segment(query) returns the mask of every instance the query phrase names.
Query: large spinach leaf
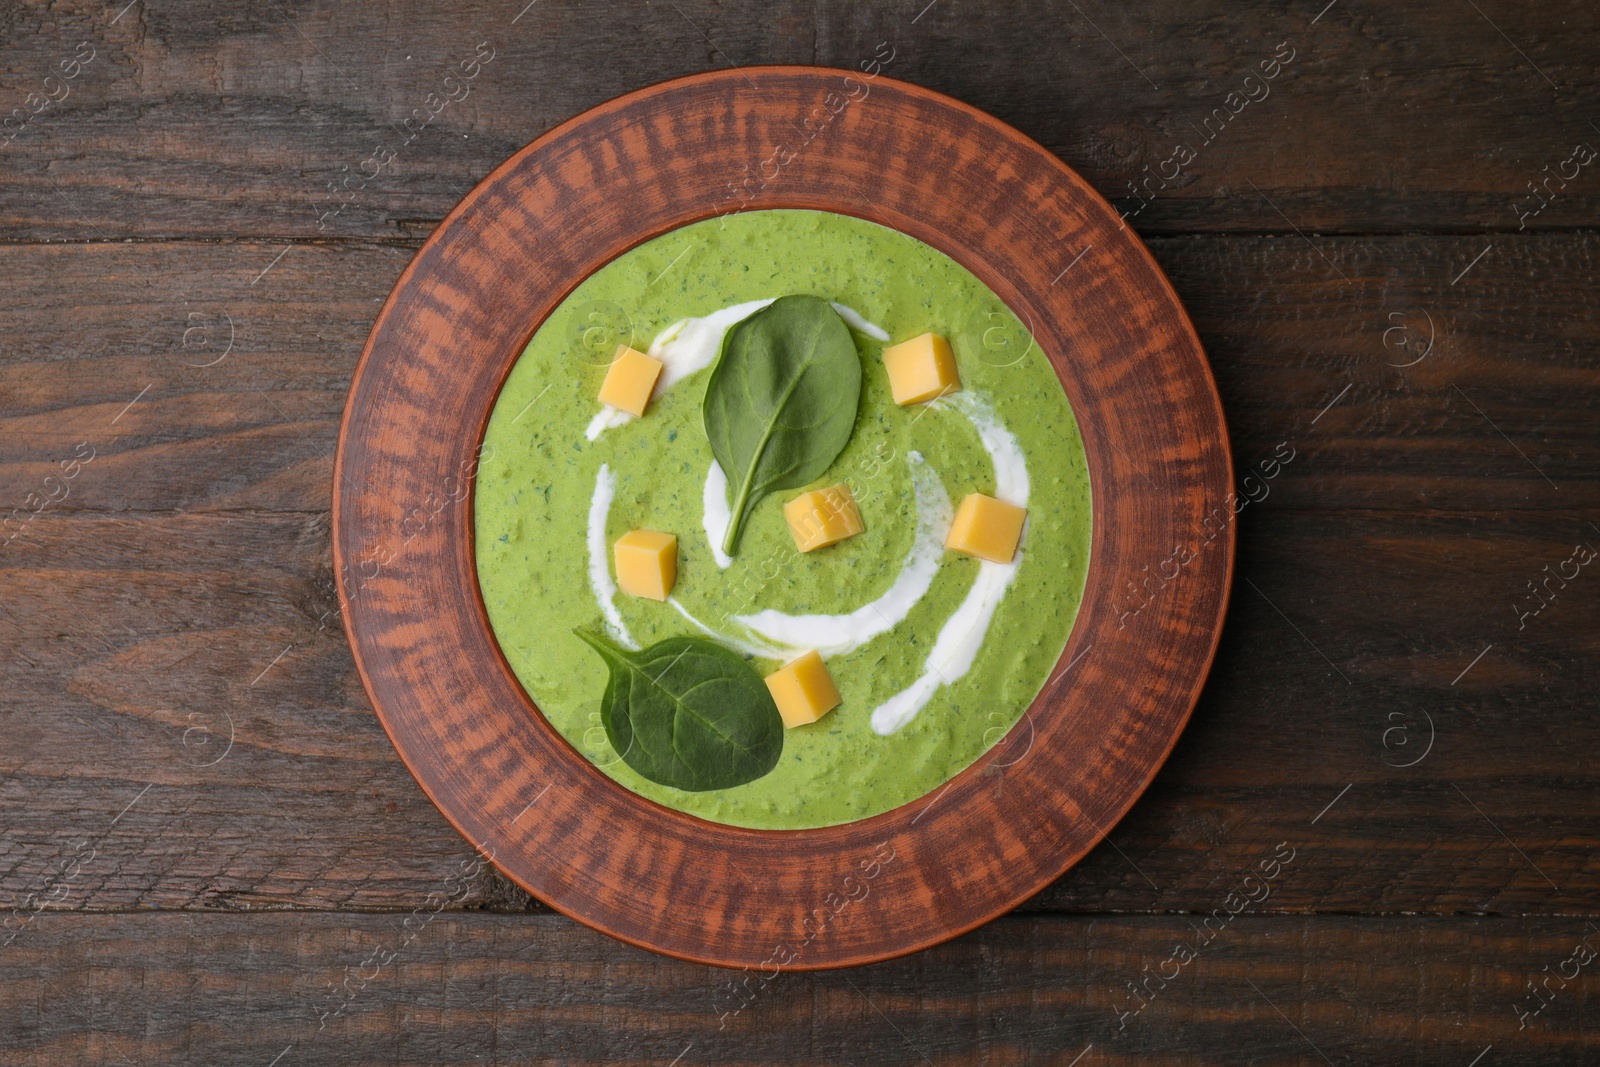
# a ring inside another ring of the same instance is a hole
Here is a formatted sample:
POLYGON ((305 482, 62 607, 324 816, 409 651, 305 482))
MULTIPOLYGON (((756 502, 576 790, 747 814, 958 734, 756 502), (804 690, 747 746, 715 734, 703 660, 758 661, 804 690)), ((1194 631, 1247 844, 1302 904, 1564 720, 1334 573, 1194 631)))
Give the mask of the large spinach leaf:
POLYGON ((763 777, 775 766, 782 752, 784 730, 780 714, 761 676, 737 654, 707 639, 692 637, 669 638, 639 652, 625 651, 593 632, 580 628, 573 631, 603 658, 611 674, 602 700, 601 721, 611 744, 629 766, 648 780, 691 792, 733 787, 763 777))
POLYGON ((733 554, 751 509, 770 492, 799 487, 823 475, 851 437, 860 401, 861 361, 847 326, 827 301, 810 295, 784 296, 730 328, 709 379, 703 407, 704 427, 716 459, 735 491, 723 552, 733 554))

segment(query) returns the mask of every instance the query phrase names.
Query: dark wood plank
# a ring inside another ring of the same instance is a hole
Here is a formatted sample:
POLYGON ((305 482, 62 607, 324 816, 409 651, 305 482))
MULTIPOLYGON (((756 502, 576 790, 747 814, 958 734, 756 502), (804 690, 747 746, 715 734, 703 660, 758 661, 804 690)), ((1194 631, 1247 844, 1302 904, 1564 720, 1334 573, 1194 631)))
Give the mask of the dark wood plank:
MULTIPOLYGON (((1600 308, 1591 280, 1600 268, 1600 238, 1578 234, 1497 238, 1357 238, 1247 237, 1151 242, 1200 329, 1228 411, 1239 477, 1263 467, 1284 442, 1297 456, 1267 488, 1272 507, 1339 507, 1485 514, 1505 510, 1578 510, 1600 506, 1595 345, 1589 325, 1600 308)), ((11 297, 0 314, 0 506, 17 507, 84 440, 98 450, 88 473, 59 508, 152 510, 239 507, 318 511, 327 509, 332 450, 351 370, 378 307, 411 254, 393 245, 178 243, 0 247, 0 278, 11 297)))
MULTIPOLYGON (((1210 687, 1168 767, 1111 840, 1030 906, 1078 912, 1210 908, 1231 876, 1282 840, 1322 844, 1268 902, 1272 909, 1594 914, 1593 652, 1597 605, 1583 574, 1523 627, 1515 611, 1581 541, 1595 541, 1593 348, 1582 325, 1593 318, 1594 237, 1550 235, 1502 242, 1455 287, 1445 275, 1482 250, 1477 238, 1319 241, 1363 278, 1388 278, 1364 308, 1299 237, 1155 242, 1209 347, 1233 424, 1240 477, 1288 441, 1297 455, 1241 514, 1240 582, 1210 687), (1385 310, 1427 308, 1442 327, 1434 354, 1410 369, 1383 337, 1385 310), (1424 712, 1434 720, 1436 745, 1416 768, 1400 768, 1425 742, 1424 712)), ((86 441, 97 450, 61 499, 1 549, 0 668, 5 674, 0 898, 16 904, 44 891, 49 871, 88 839, 108 857, 61 908, 410 907, 469 853, 396 762, 353 676, 332 593, 326 527, 331 451, 348 375, 371 316, 409 251, 380 245, 154 244, 0 248, 0 275, 16 298, 0 311, 0 500, 9 514, 86 441), (234 348, 218 362, 228 317, 236 323, 234 348), (212 767, 227 727, 236 745, 212 767)), ((464 906, 524 908, 527 898, 486 873, 474 879, 464 906)))
POLYGON ((621 945, 560 917, 437 916, 426 904, 408 916, 39 915, 0 951, 0 1046, 39 1066, 84 1062, 314 1064, 598 1063, 1169 1064, 1405 1063, 1463 1067, 1493 1045, 1493 1064, 1580 1063, 1591 1047, 1598 931, 1580 920, 1456 920, 1232 917, 1197 934, 1191 917, 1005 919, 955 942, 901 961, 821 974, 732 972, 681 963, 621 945), (1527 986, 1559 971, 1577 977, 1552 980, 1538 1000, 1527 986), (1180 944, 1198 954, 1180 965, 1174 956, 1180 944))
POLYGON ((1595 946, 1595 604, 1587 570, 1519 628, 1530 592, 1597 524, 1593 236, 1600 194, 1592 163, 1539 212, 1530 188, 1600 135, 1591 124, 1600 15, 1592 4, 1368 6, 1032 3, 756 4, 711 0, 614 8, 557 4, 247 4, 0 5, 0 118, 87 40, 97 53, 61 101, 0 152, 0 242, 157 240, 152 244, 0 248, 0 517, 46 487, 81 440, 97 450, 70 490, 0 551, 0 1061, 38 1063, 694 1062, 1535 1064, 1588 1062, 1593 961, 1564 983, 1583 938, 1595 946), (723 973, 651 956, 570 924, 481 868, 396 762, 355 680, 334 611, 325 526, 333 442, 351 368, 379 304, 423 235, 489 169, 543 130, 617 93, 705 67, 811 61, 850 67, 892 46, 890 73, 956 95, 1037 137, 1131 214, 1195 317, 1223 390, 1241 478, 1287 441, 1297 457, 1240 516, 1239 584, 1210 687, 1163 775, 1099 850, 1017 914, 911 960, 837 974, 750 977, 748 1007, 723 973), (1237 919, 1140 1012, 1128 984, 1147 978, 1282 840, 1297 850, 1265 900, 1237 919), (396 128, 481 40, 496 50, 471 90, 410 143, 396 128), (1195 129, 1280 41, 1297 55, 1270 91, 1209 140, 1195 129), (383 146, 398 154, 342 208, 329 190, 383 146), (1199 156, 1146 204, 1131 193, 1185 142, 1199 156))
MULTIPOLYGON (((1241 517, 1240 577, 1222 647, 1194 721, 1151 790, 1100 849, 1029 906, 1040 911, 1201 911, 1279 841, 1308 846, 1308 857, 1274 890, 1270 910, 1595 915, 1600 786, 1590 755, 1600 742, 1589 695, 1599 681, 1590 651, 1600 599, 1581 576, 1521 632, 1510 606, 1543 562, 1565 559, 1576 515, 1506 517, 1489 530, 1473 516, 1429 519, 1276 509, 1269 502, 1241 517)), ((82 908, 407 907, 471 850, 441 819, 396 760, 357 683, 332 600, 324 517, 230 510, 214 514, 42 515, 0 558, 8 598, 0 618, 0 659, 8 685, 0 725, 8 741, 0 799, 0 899, 16 902, 43 891, 50 870, 87 839, 103 856, 83 877, 84 892, 50 906, 82 908)), ((466 905, 523 908, 527 900, 488 874, 473 881, 466 905)))
POLYGON ((1597 542, 1578 514, 1500 518, 1490 530, 1476 517, 1272 511, 1270 500, 1258 514, 1243 514, 1236 584, 1222 646, 1191 724, 1153 787, 1093 858, 1033 901, 1036 907, 1118 911, 1130 895, 1172 908, 1279 840, 1321 842, 1312 861, 1275 891, 1276 906, 1291 910, 1470 913, 1589 909, 1597 868, 1593 853, 1600 808, 1592 799, 1593 752, 1599 741, 1586 693, 1595 683, 1589 653, 1600 618, 1600 588, 1550 586, 1557 598, 1521 630, 1511 606, 1532 600, 1524 585, 1570 554, 1573 541, 1597 542))
POLYGON ((95 456, 58 507, 143 510, 254 508, 326 512, 330 497, 332 450, 352 370, 376 310, 415 248, 271 244, 184 244, 16 246, 0 251, 0 271, 14 287, 1 332, 4 406, 0 430, 6 442, 0 494, 8 511, 40 487, 84 441, 95 456), (80 285, 64 288, 59 279, 77 275, 80 285))
POLYGON ((98 7, 13 6, 0 51, 6 105, 28 111, 28 93, 68 91, 0 151, 0 239, 247 235, 384 237, 425 233, 480 177, 526 142, 565 119, 622 92, 711 66, 818 62, 856 71, 875 56, 893 55, 885 71, 992 111, 1050 147, 1131 215, 1141 231, 1406 232, 1588 227, 1600 206, 1595 164, 1571 163, 1575 147, 1600 145, 1582 102, 1594 95, 1600 12, 1579 0, 1534 9, 1450 6, 1289 8, 1259 0, 1201 14, 1175 0, 1125 9, 1016 0, 986 8, 976 38, 971 7, 947 2, 869 7, 839 1, 639 5, 622 18, 605 5, 141 3, 124 15, 98 7), (494 58, 416 135, 404 123, 482 43, 494 58), (82 40, 95 57, 70 82, 46 84, 82 40), (1270 82, 1245 82, 1276 55, 1294 56, 1270 82))
POLYGON ((1097 185, 1140 232, 1152 234, 1256 230, 1276 232, 1470 232, 1584 225, 1585 209, 1562 198, 1600 195, 1600 181, 1551 182, 1547 206, 1524 221, 1517 212, 1541 204, 1526 187, 1558 169, 1579 142, 1600 146, 1579 100, 1596 77, 1590 57, 1600 21, 1576 2, 1520 13, 1503 4, 1463 10, 1432 5, 1367 9, 1321 3, 1288 6, 1249 4, 1206 10, 1183 4, 1130 6, 1014 2, 985 8, 982 32, 974 34, 970 7, 938 4, 913 24, 899 5, 826 12, 820 61, 852 68, 883 39, 898 47, 896 75, 939 89, 992 113, 1035 137, 1097 185), (1273 55, 1294 57, 1265 85, 1260 77, 1273 55), (1228 94, 1254 93, 1257 103, 1228 94))

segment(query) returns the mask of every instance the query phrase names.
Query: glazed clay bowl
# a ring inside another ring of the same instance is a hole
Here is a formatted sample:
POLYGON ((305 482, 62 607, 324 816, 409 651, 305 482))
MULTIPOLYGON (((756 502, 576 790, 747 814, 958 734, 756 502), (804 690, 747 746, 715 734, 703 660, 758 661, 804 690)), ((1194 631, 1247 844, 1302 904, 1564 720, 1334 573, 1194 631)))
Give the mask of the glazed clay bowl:
POLYGON ((1211 662, 1226 606, 1235 540, 1226 503, 1233 480, 1220 401, 1193 327, 1163 274, 1120 216, 1074 172, 1021 133, 953 99, 884 76, 803 66, 710 72, 642 89, 590 110, 539 137, 475 187, 418 252, 380 312, 352 382, 335 465, 333 542, 341 605, 357 669, 399 755, 441 812, 505 874, 549 906, 614 937, 675 957, 729 966, 813 969, 870 963, 933 945, 982 924, 1040 891, 1085 855, 1143 792, 1185 725, 1211 662), (476 456, 499 389, 534 331, 581 280, 623 252, 671 229, 730 211, 799 207, 849 214, 899 230, 942 251, 979 277, 1017 313, 1057 372, 1083 431, 1095 518, 1083 606, 1055 672, 1009 735, 971 766, 919 801, 862 821, 812 830, 762 831, 713 823, 662 807, 613 782, 548 725, 510 669, 490 628, 476 579, 472 498, 476 456))

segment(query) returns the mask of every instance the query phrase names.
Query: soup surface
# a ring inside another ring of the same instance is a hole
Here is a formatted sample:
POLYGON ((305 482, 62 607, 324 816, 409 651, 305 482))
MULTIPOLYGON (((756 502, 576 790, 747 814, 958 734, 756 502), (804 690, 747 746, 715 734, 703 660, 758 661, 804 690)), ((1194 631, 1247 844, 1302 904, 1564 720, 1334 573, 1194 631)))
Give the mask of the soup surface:
POLYGON ((710 820, 765 829, 817 828, 879 814, 932 792, 1004 737, 1050 678, 1078 612, 1091 544, 1091 497, 1081 436, 1060 381, 1026 328, 990 289, 949 257, 902 233, 851 217, 815 211, 771 210, 741 213, 681 227, 621 255, 584 281, 538 329, 510 374, 490 419, 477 471, 475 513, 478 578, 492 628, 513 669, 548 722, 607 774, 645 797, 710 820), (827 473, 806 489, 847 483, 857 502, 866 531, 828 548, 800 554, 782 513, 782 503, 804 490, 774 493, 754 509, 732 558, 721 553, 729 490, 703 430, 701 401, 725 330, 775 297, 809 293, 833 302, 850 329, 862 362, 861 400, 854 433, 827 473), (735 788, 691 793, 646 781, 620 760, 600 724, 607 668, 571 630, 587 626, 625 647, 647 646, 672 635, 708 636, 744 655, 763 676, 806 649, 819 649, 843 700, 818 722, 785 731, 782 757, 770 774, 735 788), (882 360, 882 348, 931 331, 950 340, 962 389, 926 404, 896 406, 882 360), (944 549, 954 507, 971 492, 1027 507, 1027 523, 1013 563, 990 563, 944 549), (629 597, 616 589, 610 546, 636 527, 678 536, 678 580, 666 602, 629 597), (601 406, 597 394, 619 342, 661 358, 667 367, 642 418, 601 406))

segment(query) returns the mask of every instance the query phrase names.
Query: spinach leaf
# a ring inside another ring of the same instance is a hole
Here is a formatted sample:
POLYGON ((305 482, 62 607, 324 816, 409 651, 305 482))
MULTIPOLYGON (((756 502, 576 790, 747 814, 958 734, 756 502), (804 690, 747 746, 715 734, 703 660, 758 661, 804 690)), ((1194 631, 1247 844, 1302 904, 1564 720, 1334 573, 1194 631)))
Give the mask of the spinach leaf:
POLYGON ((855 344, 843 320, 827 301, 810 295, 784 296, 730 328, 709 379, 703 406, 704 427, 716 459, 735 490, 723 552, 732 555, 751 510, 771 491, 797 488, 820 477, 843 450, 853 430, 860 398, 861 366, 855 344))
POLYGON ((782 752, 784 728, 779 712, 762 677, 736 653, 701 637, 671 637, 637 653, 624 650, 593 632, 578 627, 573 632, 602 657, 610 673, 601 708, 602 725, 612 746, 632 769, 652 782, 693 792, 738 786, 764 776, 775 766, 782 752))

